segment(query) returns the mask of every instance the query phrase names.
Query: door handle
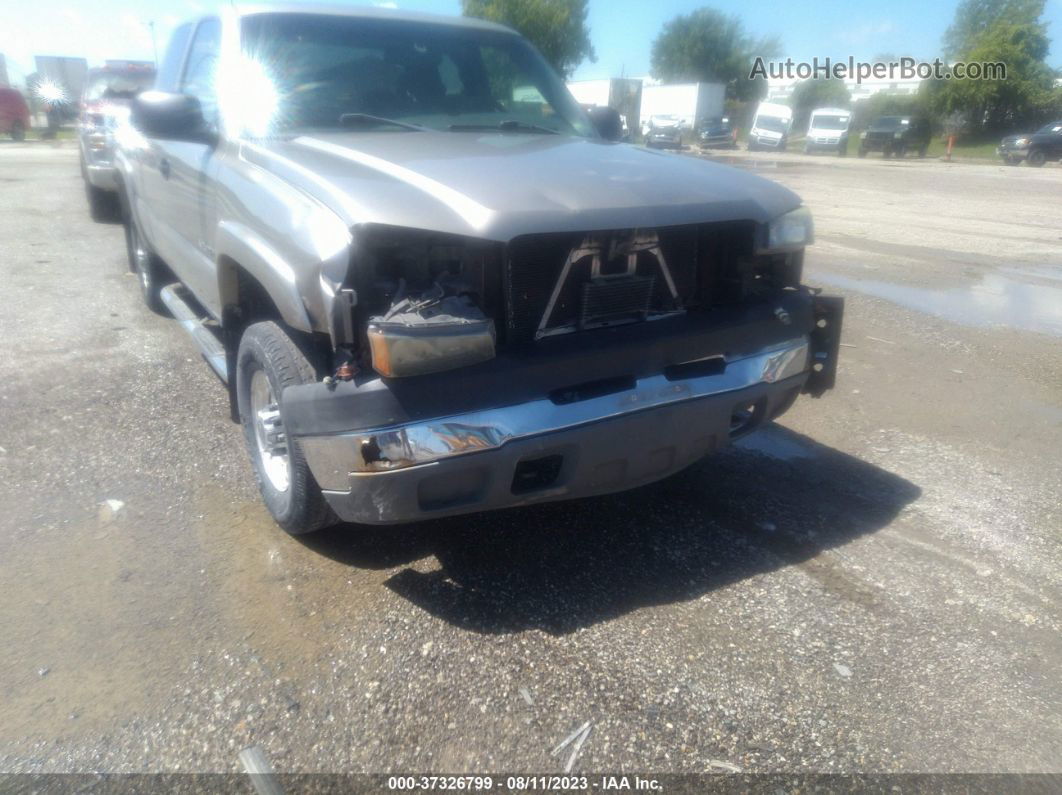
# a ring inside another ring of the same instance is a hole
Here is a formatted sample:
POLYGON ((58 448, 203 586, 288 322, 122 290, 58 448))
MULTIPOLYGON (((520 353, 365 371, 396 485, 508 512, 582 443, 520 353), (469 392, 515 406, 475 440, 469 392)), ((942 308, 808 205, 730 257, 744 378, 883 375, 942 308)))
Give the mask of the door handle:
POLYGON ((162 158, 159 163, 159 168, 160 172, 164 179, 169 179, 171 169, 169 160, 165 158, 162 158))

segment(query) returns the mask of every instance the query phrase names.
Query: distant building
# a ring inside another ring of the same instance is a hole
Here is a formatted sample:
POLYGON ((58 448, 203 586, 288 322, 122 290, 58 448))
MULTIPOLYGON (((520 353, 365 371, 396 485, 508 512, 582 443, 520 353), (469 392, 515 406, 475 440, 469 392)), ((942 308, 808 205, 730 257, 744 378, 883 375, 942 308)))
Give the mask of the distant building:
POLYGON ((6 87, 10 86, 10 82, 6 64, 6 60, 4 55, 0 52, 0 87, 6 87))
MULTIPOLYGON (((894 80, 887 79, 879 80, 870 78, 858 83, 853 79, 844 81, 845 87, 849 90, 853 104, 879 93, 894 95, 913 95, 917 93, 924 80, 917 78, 905 80, 898 79, 894 80)), ((791 97, 797 84, 803 81, 795 79, 790 80, 772 80, 768 82, 768 88, 766 100, 772 102, 785 102, 791 97)))

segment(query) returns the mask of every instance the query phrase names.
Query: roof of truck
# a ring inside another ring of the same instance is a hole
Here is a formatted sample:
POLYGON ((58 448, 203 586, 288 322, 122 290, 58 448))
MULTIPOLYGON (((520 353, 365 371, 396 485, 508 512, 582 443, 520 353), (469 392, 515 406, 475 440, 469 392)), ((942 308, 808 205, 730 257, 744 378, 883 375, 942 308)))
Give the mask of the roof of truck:
POLYGON ((232 7, 237 15, 244 16, 266 13, 286 13, 313 14, 380 19, 440 24, 510 33, 516 32, 507 26, 480 19, 409 11, 393 8, 370 6, 355 6, 328 4, 287 2, 275 3, 237 3, 232 7))
POLYGON ((821 108, 815 108, 811 114, 813 116, 822 114, 823 115, 827 114, 844 115, 851 115, 851 110, 843 108, 823 107, 821 108))

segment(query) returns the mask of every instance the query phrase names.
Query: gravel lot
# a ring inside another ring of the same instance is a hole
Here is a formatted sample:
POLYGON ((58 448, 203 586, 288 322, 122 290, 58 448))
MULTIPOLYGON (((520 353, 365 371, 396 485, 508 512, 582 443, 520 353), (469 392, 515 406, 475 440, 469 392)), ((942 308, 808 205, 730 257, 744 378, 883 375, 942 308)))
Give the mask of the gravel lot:
POLYGON ((669 480, 621 496, 386 529, 343 527, 295 540, 274 526, 257 500, 238 427, 228 421, 226 394, 178 326, 146 310, 126 266, 121 227, 89 221, 74 148, 0 144, 0 565, 0 771, 237 771, 237 751, 258 742, 281 771, 560 772, 567 758, 549 750, 586 720, 594 726, 574 766, 577 771, 702 772, 733 765, 750 772, 1062 771, 1062 573, 1059 447, 1062 440, 1062 170, 792 156, 721 155, 801 192, 815 214, 819 239, 808 258, 808 280, 849 298, 838 390, 817 401, 805 398, 776 427, 669 480))

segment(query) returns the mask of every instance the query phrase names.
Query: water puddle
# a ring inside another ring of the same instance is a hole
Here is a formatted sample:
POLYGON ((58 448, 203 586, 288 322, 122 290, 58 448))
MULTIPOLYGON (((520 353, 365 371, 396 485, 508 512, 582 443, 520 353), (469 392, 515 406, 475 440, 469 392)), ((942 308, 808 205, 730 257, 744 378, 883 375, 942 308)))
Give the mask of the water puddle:
POLYGON ((1027 267, 1007 269, 984 275, 979 282, 956 288, 933 289, 872 280, 856 279, 827 272, 815 271, 814 278, 828 284, 874 296, 963 325, 983 327, 1001 326, 1026 331, 1062 336, 1062 268, 1054 267, 1036 268, 1027 267))

